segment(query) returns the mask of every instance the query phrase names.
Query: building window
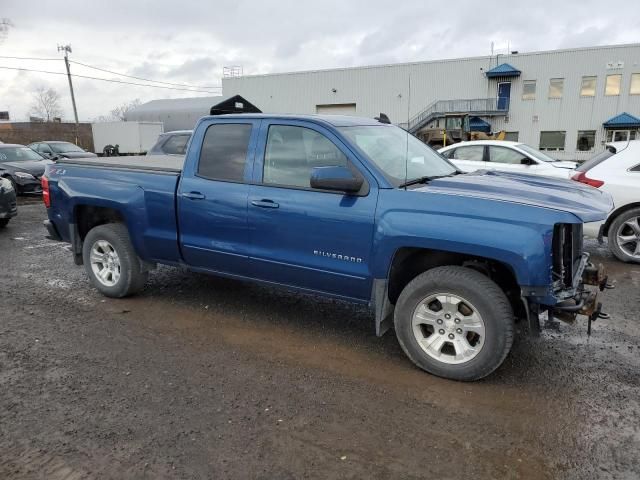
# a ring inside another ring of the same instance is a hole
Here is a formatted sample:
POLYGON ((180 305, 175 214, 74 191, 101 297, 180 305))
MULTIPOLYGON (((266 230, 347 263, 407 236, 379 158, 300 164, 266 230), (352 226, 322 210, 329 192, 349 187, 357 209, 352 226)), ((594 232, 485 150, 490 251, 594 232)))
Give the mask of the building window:
POLYGON ((523 84, 523 87, 522 100, 533 100, 535 99, 536 87, 536 81, 534 80, 525 80, 523 84))
POLYGON ((596 90, 597 76, 583 76, 581 85, 580 96, 585 97, 594 97, 596 90))
POLYGON ((607 96, 616 96, 620 94, 621 81, 622 75, 620 74, 615 74, 611 75, 607 75, 606 79, 605 94, 607 96))
POLYGON ((589 151, 593 149, 595 144, 596 131, 592 130, 588 130, 586 131, 578 131, 577 143, 577 147, 576 147, 578 151, 589 151))
POLYGON ((540 134, 540 139, 539 150, 564 151, 565 147, 565 143, 566 131, 541 131, 540 134))
POLYGON ((555 99, 562 98, 563 93, 564 79, 562 78, 554 78, 550 79, 549 90, 549 94, 548 98, 555 99))
POLYGON ((632 130, 626 129, 628 130, 607 130, 606 137, 606 142, 625 142, 631 140, 635 140, 636 138, 640 138, 640 132, 636 130, 632 130))
POLYGON ((517 142, 519 137, 519 132, 517 131, 512 131, 508 132, 505 132, 505 136, 504 140, 508 141, 512 141, 517 142))
POLYGON ((640 73, 633 73, 631 76, 630 94, 633 95, 640 95, 640 73))

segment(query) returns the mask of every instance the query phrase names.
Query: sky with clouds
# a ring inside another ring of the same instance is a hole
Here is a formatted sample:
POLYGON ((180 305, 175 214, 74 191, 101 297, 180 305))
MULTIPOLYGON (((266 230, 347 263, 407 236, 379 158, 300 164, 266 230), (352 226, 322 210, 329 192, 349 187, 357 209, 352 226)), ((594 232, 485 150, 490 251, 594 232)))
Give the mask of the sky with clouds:
MULTIPOLYGON (((72 44, 72 60, 125 74, 167 82, 207 87, 211 95, 218 91, 224 66, 242 65, 245 74, 265 73, 439 59, 489 54, 493 41, 498 52, 505 53, 508 47, 521 52, 573 47, 640 42, 640 25, 637 14, 637 0, 620 0, 610 10, 602 0, 517 2, 469 1, 446 2, 370 0, 325 0, 321 1, 289 0, 211 0, 207 1, 173 0, 0 0, 0 19, 8 18, 12 25, 0 40, 0 56, 51 58, 60 60, 37 61, 0 58, 0 66, 65 72, 62 56, 56 49, 58 44, 72 44)), ((114 107, 138 98, 142 101, 208 94, 127 85, 75 78, 74 85, 80 120, 90 120, 109 113, 114 107)), ((41 86, 53 88, 60 93, 64 119, 73 118, 66 76, 0 69, 0 110, 9 109, 14 120, 28 118, 34 90, 41 86)), ((71 73, 128 81, 135 81, 73 64, 71 73)))

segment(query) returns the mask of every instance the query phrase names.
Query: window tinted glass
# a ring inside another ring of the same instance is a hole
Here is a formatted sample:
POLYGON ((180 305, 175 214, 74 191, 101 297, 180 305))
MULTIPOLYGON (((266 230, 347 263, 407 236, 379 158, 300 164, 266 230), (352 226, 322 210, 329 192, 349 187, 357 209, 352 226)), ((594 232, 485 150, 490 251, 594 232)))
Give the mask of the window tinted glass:
POLYGON ((190 135, 173 135, 165 142, 162 148, 163 152, 169 154, 185 154, 186 150, 186 146, 189 140, 190 135))
POLYGON ((52 149, 50 148, 48 144, 43 144, 45 143, 41 144, 40 143, 38 151, 42 153, 53 153, 52 149))
POLYGON ((0 162, 28 161, 31 160, 43 160, 43 157, 30 148, 26 147, 5 147, 0 149, 0 162))
POLYGON ((84 152, 84 150, 72 143, 63 142, 61 143, 54 143, 50 144, 50 148, 56 153, 79 152, 84 152))
POLYGON ((503 147, 489 146, 489 157, 490 161, 494 163, 509 164, 515 164, 519 165, 524 158, 526 158, 524 154, 508 148, 503 147))
POLYGON ((635 172, 640 172, 640 163, 639 165, 635 165, 637 166, 631 168, 630 171, 635 172))
POLYGON ((433 149, 399 127, 381 124, 377 126, 356 126, 339 128, 342 133, 358 146, 368 158, 381 169, 389 181, 396 186, 410 180, 426 176, 430 177, 451 175, 456 171, 455 167, 433 149))
POLYGON ((483 161, 484 146, 480 145, 481 146, 471 146, 459 147, 455 149, 452 159, 466 160, 477 161, 483 161))
POLYGON ((252 126, 248 124, 218 124, 207 127, 198 165, 198 175, 213 179, 239 182, 243 182, 248 147, 252 126))
POLYGON ((266 148, 263 175, 263 183, 310 188, 310 182, 311 172, 314 167, 329 166, 347 166, 347 158, 330 140, 323 135, 313 130, 303 127, 272 125, 269 129, 266 148))

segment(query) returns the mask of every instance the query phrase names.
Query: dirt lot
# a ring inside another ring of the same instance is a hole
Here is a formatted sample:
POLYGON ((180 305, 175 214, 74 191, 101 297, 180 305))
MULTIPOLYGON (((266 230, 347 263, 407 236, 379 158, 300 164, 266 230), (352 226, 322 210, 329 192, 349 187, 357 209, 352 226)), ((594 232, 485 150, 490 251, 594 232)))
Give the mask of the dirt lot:
POLYGON ((546 330, 539 341, 520 336, 504 365, 491 378, 470 385, 438 379, 415 369, 403 355, 393 334, 375 338, 371 312, 351 305, 165 268, 153 272, 147 289, 138 297, 117 301, 104 298, 89 286, 82 269, 74 265, 65 245, 45 240, 41 222, 46 213, 38 201, 21 201, 20 214, 0 236, 0 478, 78 479, 83 478, 259 478, 263 479, 340 478, 402 479, 516 478, 640 478, 640 267, 620 264, 592 242, 588 249, 610 269, 618 288, 602 296, 611 320, 596 322, 593 337, 587 338, 585 322, 546 330))

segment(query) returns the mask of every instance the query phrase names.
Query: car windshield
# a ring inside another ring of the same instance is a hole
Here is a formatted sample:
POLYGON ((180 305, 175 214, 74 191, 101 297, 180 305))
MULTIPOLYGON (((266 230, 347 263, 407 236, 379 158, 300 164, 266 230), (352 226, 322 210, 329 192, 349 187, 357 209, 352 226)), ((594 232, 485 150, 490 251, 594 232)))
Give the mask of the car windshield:
POLYGON ((52 150, 56 153, 82 152, 84 152, 84 150, 77 146, 71 143, 65 142, 59 143, 53 143, 49 144, 52 150))
POLYGON ((33 150, 27 147, 4 147, 0 149, 0 162, 30 161, 37 160, 41 160, 44 158, 42 156, 33 150))
POLYGON ((451 164, 431 148, 405 131, 396 126, 379 125, 381 126, 361 126, 339 127, 340 131, 357 145, 367 157, 381 169, 393 185, 397 187, 409 180, 417 179, 423 177, 438 177, 450 175, 457 171, 456 167, 451 164))
POLYGON ((528 154, 532 157, 540 161, 545 162, 558 162, 559 160, 553 158, 536 149, 529 146, 525 144, 518 144, 517 147, 528 154))

